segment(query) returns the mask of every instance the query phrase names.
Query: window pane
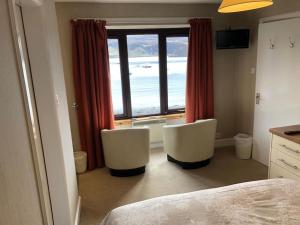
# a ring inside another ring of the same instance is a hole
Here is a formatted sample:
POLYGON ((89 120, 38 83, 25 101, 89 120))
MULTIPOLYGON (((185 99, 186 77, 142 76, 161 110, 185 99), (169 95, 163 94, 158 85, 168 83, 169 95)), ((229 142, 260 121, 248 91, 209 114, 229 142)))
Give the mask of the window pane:
POLYGON ((158 114, 160 113, 160 99, 159 76, 159 68, 158 45, 158 35, 128 35, 127 37, 129 69, 130 77, 131 100, 132 110, 132 115, 135 116, 158 114))
POLYGON ((122 91, 121 74, 120 65, 119 46, 118 39, 108 39, 109 58, 110 66, 111 84, 112 92, 113 106, 114 114, 116 115, 120 115, 124 114, 123 108, 122 91))
POLYGON ((168 89, 168 110, 180 109, 185 108, 185 98, 186 82, 187 60, 188 37, 167 37, 167 67, 168 89))

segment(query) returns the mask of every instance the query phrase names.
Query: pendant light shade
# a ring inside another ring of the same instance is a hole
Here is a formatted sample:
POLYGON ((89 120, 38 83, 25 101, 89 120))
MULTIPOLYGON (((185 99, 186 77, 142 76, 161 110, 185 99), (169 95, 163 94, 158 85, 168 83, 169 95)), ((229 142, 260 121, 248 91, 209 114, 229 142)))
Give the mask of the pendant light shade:
POLYGON ((273 5, 273 1, 271 0, 223 0, 220 7, 219 8, 218 12, 223 13, 231 13, 245 11, 261 8, 273 5))

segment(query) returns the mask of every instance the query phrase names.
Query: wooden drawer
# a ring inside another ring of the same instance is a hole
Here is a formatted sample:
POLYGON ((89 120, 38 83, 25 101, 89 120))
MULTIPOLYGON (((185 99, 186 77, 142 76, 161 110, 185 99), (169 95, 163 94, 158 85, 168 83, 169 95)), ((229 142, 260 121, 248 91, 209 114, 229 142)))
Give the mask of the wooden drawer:
POLYGON ((296 180, 300 181, 300 177, 299 177, 285 169, 272 162, 270 165, 270 170, 269 177, 270 179, 275 178, 287 178, 296 180))
POLYGON ((271 162, 273 162, 291 172, 299 176, 300 176, 300 161, 297 159, 292 157, 277 149, 272 149, 271 158, 271 162))
POLYGON ((300 145, 296 143, 280 137, 275 135, 273 135, 272 145, 272 149, 273 148, 277 149, 287 154, 300 160, 300 145))

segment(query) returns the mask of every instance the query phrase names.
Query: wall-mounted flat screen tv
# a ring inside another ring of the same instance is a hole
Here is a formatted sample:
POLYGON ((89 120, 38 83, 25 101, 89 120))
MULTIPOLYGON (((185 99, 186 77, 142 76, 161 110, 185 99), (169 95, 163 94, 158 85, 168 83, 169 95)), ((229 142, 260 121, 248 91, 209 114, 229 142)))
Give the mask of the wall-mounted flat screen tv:
POLYGON ((232 49, 245 48, 249 48, 249 42, 250 30, 248 29, 239 29, 237 30, 226 30, 216 31, 216 48, 219 49, 232 49))

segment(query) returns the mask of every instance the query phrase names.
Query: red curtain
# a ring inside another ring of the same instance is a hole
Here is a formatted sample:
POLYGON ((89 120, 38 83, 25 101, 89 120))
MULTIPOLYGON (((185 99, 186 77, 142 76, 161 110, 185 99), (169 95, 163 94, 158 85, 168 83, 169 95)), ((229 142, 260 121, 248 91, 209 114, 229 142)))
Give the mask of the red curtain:
POLYGON ((190 21, 189 45, 188 52, 187 81, 186 96, 186 122, 190 123, 194 122, 199 119, 205 119, 214 117, 214 102, 213 79, 213 67, 212 32, 212 27, 210 19, 192 19, 190 21))
POLYGON ((107 34, 104 21, 86 20, 78 20, 76 21, 72 21, 72 42, 73 64, 73 75, 74 79, 76 100, 79 106, 78 109, 78 118, 80 133, 81 146, 83 150, 87 152, 88 164, 88 169, 91 170, 97 167, 104 167, 104 160, 102 147, 101 134, 101 129, 112 129, 114 126, 114 118, 112 106, 111 86, 110 81, 109 60, 107 42, 107 34))

